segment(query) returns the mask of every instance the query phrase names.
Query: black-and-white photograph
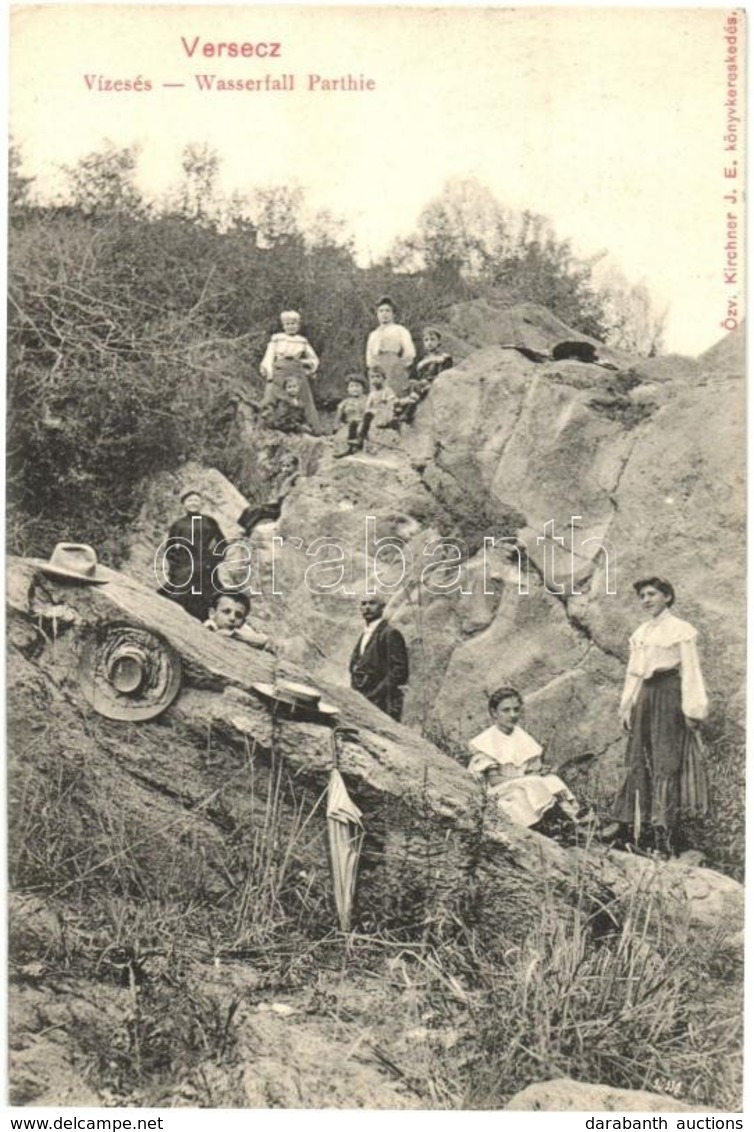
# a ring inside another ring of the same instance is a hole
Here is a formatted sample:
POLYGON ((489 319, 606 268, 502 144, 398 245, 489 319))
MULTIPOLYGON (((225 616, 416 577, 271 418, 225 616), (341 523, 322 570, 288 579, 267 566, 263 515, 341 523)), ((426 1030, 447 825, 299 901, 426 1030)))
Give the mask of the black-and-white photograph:
POLYGON ((744 13, 741 9, 195 6, 19 5, 11 11, 6 454, 8 1110, 172 1110, 138 1127, 178 1129, 179 1110, 211 1110, 221 1124, 238 1110, 450 1110, 586 1114, 569 1128, 625 1128, 742 1129, 743 1044, 746 654, 744 219, 744 13))

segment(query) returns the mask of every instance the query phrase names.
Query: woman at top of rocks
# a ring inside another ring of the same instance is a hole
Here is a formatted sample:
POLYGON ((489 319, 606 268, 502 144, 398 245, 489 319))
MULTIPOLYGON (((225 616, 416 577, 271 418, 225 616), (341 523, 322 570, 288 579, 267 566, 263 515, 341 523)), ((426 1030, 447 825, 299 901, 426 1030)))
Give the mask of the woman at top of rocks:
POLYGON ((319 360, 307 338, 300 333, 301 319, 299 312, 288 310, 282 312, 280 316, 282 331, 272 334, 260 366, 260 372, 267 382, 262 402, 263 410, 273 406, 284 390, 286 379, 294 377, 299 381, 299 396, 303 406, 306 423, 313 434, 318 435, 321 431, 319 417, 312 394, 310 382, 314 377, 319 367, 319 360))
POLYGON ((708 713, 708 702, 698 656, 696 629, 670 612, 675 600, 674 588, 668 580, 654 576, 635 581, 634 588, 647 618, 631 636, 626 677, 620 707, 622 723, 628 735, 625 757, 625 777, 614 803, 613 814, 625 839, 638 841, 641 829, 651 828, 655 849, 666 858, 674 851, 680 812, 703 814, 708 810, 708 789, 696 731, 708 713))
POLYGON ((563 819, 569 824, 579 826, 594 824, 592 813, 581 814, 577 799, 559 776, 546 772, 542 759, 543 747, 518 725, 523 713, 523 698, 513 687, 502 687, 490 695, 487 706, 493 724, 469 742, 471 757, 468 767, 470 773, 488 785, 490 798, 494 800, 499 809, 518 825, 537 828, 539 832, 548 833, 553 825, 553 819, 563 819))
POLYGON ((408 387, 409 373, 416 356, 416 351, 409 331, 395 320, 396 310, 393 300, 388 296, 384 296, 379 299, 376 307, 378 326, 368 336, 366 348, 366 367, 368 372, 377 366, 384 371, 389 385, 398 397, 405 395, 408 387))

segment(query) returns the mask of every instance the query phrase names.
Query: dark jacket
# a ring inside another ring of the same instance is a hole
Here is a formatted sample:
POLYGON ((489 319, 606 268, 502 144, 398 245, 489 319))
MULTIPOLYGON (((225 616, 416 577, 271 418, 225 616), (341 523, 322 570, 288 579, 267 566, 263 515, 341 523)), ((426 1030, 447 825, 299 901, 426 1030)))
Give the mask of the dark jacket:
POLYGON ((210 516, 198 514, 189 514, 181 517, 170 526, 168 533, 168 544, 165 556, 170 587, 163 587, 159 592, 177 602, 193 616, 202 621, 206 619, 214 588, 213 572, 223 560, 223 552, 215 550, 224 539, 223 533, 215 519, 210 516))
POLYGON ((223 553, 215 554, 215 548, 224 538, 222 531, 215 519, 209 516, 195 513, 182 516, 171 525, 168 532, 168 545, 166 555, 171 583, 176 586, 184 586, 191 580, 208 579, 214 569, 222 560, 223 553))
POLYGON ((401 632, 383 620, 372 635, 363 654, 359 655, 360 637, 355 646, 349 664, 352 686, 378 707, 397 720, 401 718, 403 703, 403 693, 400 686, 407 684, 409 675, 408 652, 401 632))

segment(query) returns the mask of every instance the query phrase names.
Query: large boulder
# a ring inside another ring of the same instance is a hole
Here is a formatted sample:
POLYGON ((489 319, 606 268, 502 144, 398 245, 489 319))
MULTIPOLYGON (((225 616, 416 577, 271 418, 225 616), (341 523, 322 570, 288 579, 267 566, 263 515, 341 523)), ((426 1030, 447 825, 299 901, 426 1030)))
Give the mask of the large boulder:
POLYGON ((510 1111, 539 1111, 558 1112, 567 1111, 590 1112, 708 1112, 713 1110, 703 1106, 689 1104, 670 1096, 655 1092, 615 1088, 608 1086, 562 1078, 529 1085, 511 1098, 505 1107, 510 1111))
MULTIPOLYGON (((323 800, 336 753, 350 796, 364 814, 365 837, 353 916, 358 930, 390 933, 398 908, 400 933, 438 916, 452 926, 457 910, 473 899, 479 938, 498 939, 503 924, 505 947, 538 951, 544 918, 598 947, 640 916, 646 941, 670 941, 680 951, 701 934, 717 949, 721 920, 734 946, 743 927, 741 886, 703 871, 636 861, 596 844, 570 848, 513 825, 492 808, 465 769, 415 731, 391 720, 352 690, 317 679, 347 729, 334 752, 331 726, 279 718, 254 685, 279 678, 312 679, 296 665, 210 633, 181 609, 125 574, 103 568, 106 585, 86 586, 55 581, 41 574, 35 561, 10 559, 8 573, 10 778, 14 871, 45 896, 14 896, 10 919, 14 994, 11 1080, 18 1103, 102 1103, 109 1096, 91 1089, 80 1067, 102 1047, 101 1032, 127 1033, 137 1009, 137 975, 155 987, 172 951, 173 927, 151 923, 152 909, 180 908, 181 931, 195 955, 191 997, 218 988, 227 1012, 261 982, 253 958, 269 954, 254 934, 257 923, 223 911, 243 893, 251 867, 238 842, 268 861, 272 917, 280 916, 279 898, 317 911, 311 937, 289 961, 304 964, 311 948, 326 947, 335 925, 323 800), (87 676, 91 645, 117 624, 150 632, 180 656, 182 674, 179 695, 159 717, 141 721, 104 718, 94 710, 87 676), (212 910, 212 932, 191 939, 191 917, 197 909, 212 910), (245 961, 234 990, 224 965, 245 961)), ((333 1039, 332 1057, 318 1059, 313 1050, 330 1035, 322 1018, 297 1020, 274 1000, 267 1015, 240 1014, 241 1060, 216 1083, 217 1064, 200 1062, 215 1103, 343 1105, 351 1098, 374 1107, 412 1106, 412 1097, 355 1066, 336 1088, 338 1056, 347 1057, 360 1035, 333 1039), (290 1027, 290 1061, 278 1055, 290 1027)), ((128 1052, 121 1036, 94 1079, 125 1078, 128 1052)), ((165 1085, 166 1103, 197 1103, 196 1074, 165 1085)), ((451 976, 448 986, 466 1002, 468 992, 451 976)), ((371 1043, 381 1066, 392 1064, 390 1056, 371 1043)))
MULTIPOLYGON (((507 345, 520 342, 547 354, 558 340, 581 337, 534 303, 503 311, 480 299, 451 308, 445 324, 460 364, 438 377, 412 428, 385 437, 376 430, 365 453, 340 461, 323 440, 276 523, 258 528, 253 540, 255 615, 276 632, 280 654, 339 687, 348 685, 348 658, 361 626, 356 596, 376 567, 389 601, 388 614, 408 640, 412 672, 404 720, 462 758, 469 738, 487 725, 486 692, 503 683, 514 683, 527 699, 529 729, 546 744, 551 762, 588 758, 593 789, 606 798, 617 784, 623 739, 617 713, 629 636, 641 618, 631 582, 651 572, 669 576, 678 588, 677 612, 699 629, 702 663, 711 695, 713 728, 730 736, 744 723, 744 650, 743 381, 731 358, 741 337, 719 354, 711 350, 698 362, 678 358, 634 359, 612 352, 613 370, 578 361, 532 361, 507 345), (453 539, 457 564, 438 546, 441 539, 453 539)), ((229 527, 240 500, 214 478, 207 491, 229 527)), ((169 520, 166 490, 156 511, 149 495, 152 540, 169 520)), ((128 564, 144 577, 144 545, 128 564)))
MULTIPOLYGON (((9 605, 12 652, 9 683, 19 702, 54 703, 61 733, 76 732, 83 717, 92 723, 66 746, 72 758, 99 763, 97 774, 123 811, 131 810, 144 829, 162 830, 177 804, 190 810, 208 849, 219 849, 223 834, 206 808, 207 787, 215 782, 219 763, 242 775, 250 752, 268 768, 281 758, 304 791, 318 795, 327 784, 334 757, 332 729, 326 721, 281 721, 255 686, 279 679, 310 680, 312 676, 292 663, 211 633, 179 607, 123 574, 102 567, 107 584, 83 587, 41 576, 34 560, 9 559, 7 596, 9 605), (182 659, 181 692, 163 715, 137 724, 103 720, 92 709, 84 660, 90 643, 102 640, 103 627, 127 625, 156 634, 182 659), (212 757, 213 741, 224 755, 212 757)), ((630 891, 632 877, 640 890, 651 891, 645 867, 670 891, 688 890, 683 921, 668 918, 683 934, 691 927, 715 927, 724 911, 729 934, 741 931, 743 910, 739 884, 721 877, 710 903, 710 883, 717 875, 676 865, 658 866, 594 844, 585 857, 583 848, 569 848, 514 824, 485 802, 480 788, 463 767, 415 731, 391 719, 356 692, 318 679, 324 698, 339 708, 338 725, 347 730, 339 743, 338 763, 354 798, 364 813, 382 864, 371 872, 372 882, 395 865, 394 855, 413 851, 405 844, 407 814, 424 815, 442 844, 437 861, 436 882, 449 891, 474 861, 491 885, 489 911, 494 914, 495 888, 505 903, 511 868, 529 878, 530 891, 524 904, 536 910, 540 882, 556 886, 566 902, 583 885, 601 902, 610 891, 630 891), (478 838, 482 836, 486 850, 479 861, 478 838)), ((28 723, 15 702, 10 724, 21 733, 28 723)), ((205 879, 211 891, 222 885, 222 865, 205 879)), ((241 793, 231 803, 242 811, 254 805, 241 793)))

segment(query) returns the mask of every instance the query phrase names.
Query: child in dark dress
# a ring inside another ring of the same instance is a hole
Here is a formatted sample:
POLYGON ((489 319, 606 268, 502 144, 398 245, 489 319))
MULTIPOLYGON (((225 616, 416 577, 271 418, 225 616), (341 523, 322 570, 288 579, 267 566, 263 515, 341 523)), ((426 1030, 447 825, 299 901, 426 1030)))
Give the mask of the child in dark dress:
POLYGON ((158 591, 161 595, 179 604, 192 616, 203 621, 215 591, 215 571, 224 558, 225 537, 216 520, 203 512, 204 500, 199 491, 192 487, 182 492, 180 500, 185 509, 185 514, 172 523, 168 531, 163 562, 165 581, 158 591))
POLYGON ((411 423, 414 418, 418 405, 427 395, 435 378, 444 371, 453 367, 452 356, 441 348, 442 336, 440 330, 433 326, 427 326, 423 332, 424 353, 416 366, 416 377, 410 380, 408 394, 396 403, 395 419, 400 422, 411 423))
POLYGON ((294 376, 290 376, 285 379, 282 393, 273 389, 274 400, 263 408, 261 414, 265 424, 270 428, 280 431, 291 433, 298 432, 312 432, 306 421, 306 412, 304 404, 300 396, 300 387, 298 379, 294 376))

